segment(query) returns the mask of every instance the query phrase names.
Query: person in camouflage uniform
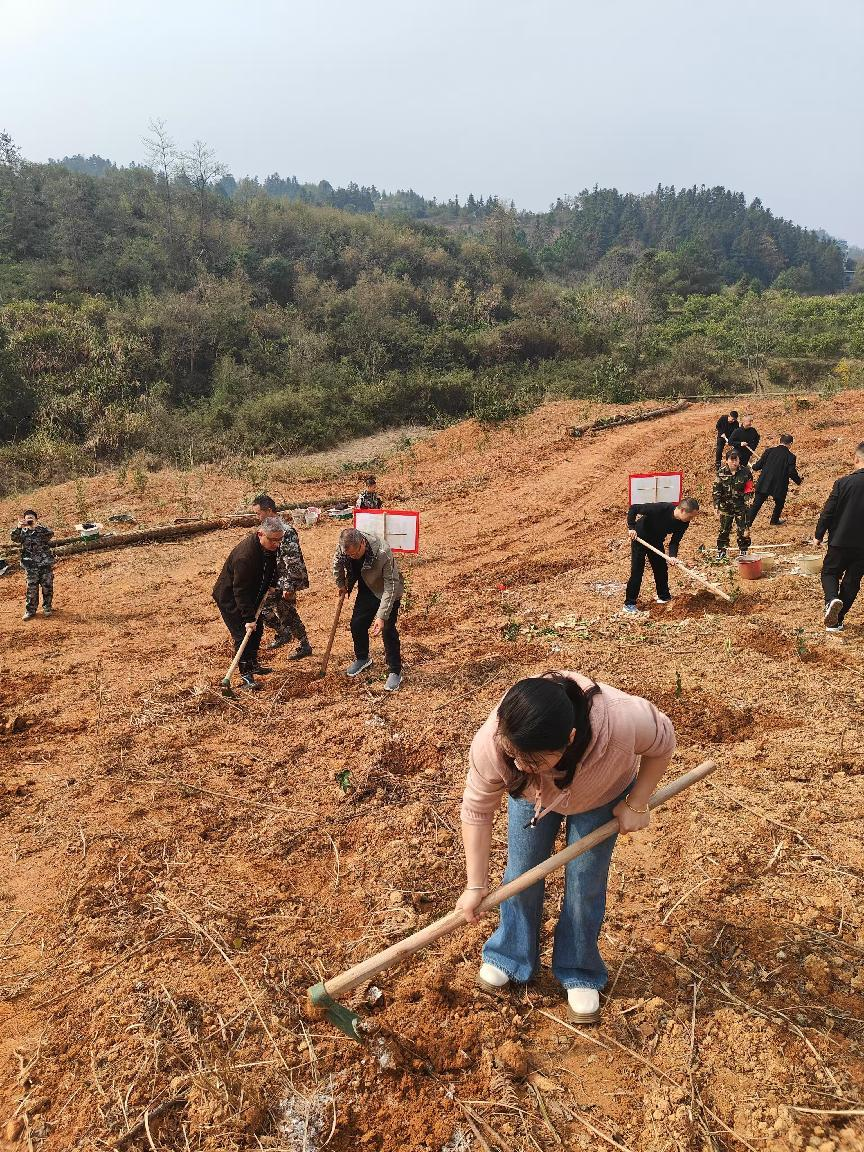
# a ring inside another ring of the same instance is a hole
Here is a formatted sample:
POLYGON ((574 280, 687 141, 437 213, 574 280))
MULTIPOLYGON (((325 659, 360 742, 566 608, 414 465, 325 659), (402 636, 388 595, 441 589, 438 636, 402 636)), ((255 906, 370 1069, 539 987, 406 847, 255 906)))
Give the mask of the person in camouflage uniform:
MULTIPOLYGON (((268 595, 262 615, 264 622, 276 630, 276 638, 267 646, 271 651, 291 642, 292 638, 298 640, 298 647, 291 656, 292 660, 301 659, 312 655, 312 648, 296 605, 296 591, 309 588, 308 573, 303 556, 298 534, 289 515, 282 519, 284 534, 276 559, 276 586, 268 595)), ((257 496, 251 507, 261 523, 265 518, 278 516, 275 501, 267 494, 257 496)))
POLYGON ((367 475, 364 479, 365 488, 359 495, 356 502, 355 507, 359 509, 370 509, 377 510, 383 508, 383 500, 377 493, 377 478, 373 475, 367 475))
POLYGON ((27 581, 24 620, 32 619, 37 613, 39 602, 39 591, 41 586, 44 615, 50 616, 52 612, 54 555, 50 547, 50 541, 54 534, 53 530, 38 523, 38 515, 33 509, 23 511, 17 527, 11 531, 11 539, 21 547, 21 562, 27 581))
POLYGON ((752 483, 752 474, 749 468, 743 465, 737 452, 730 452, 719 472, 713 487, 712 497, 714 506, 719 511, 720 527, 717 542, 718 557, 725 557, 730 538, 733 521, 736 529, 738 547, 742 554, 746 553, 751 543, 748 527, 748 507, 745 491, 748 484, 752 483))

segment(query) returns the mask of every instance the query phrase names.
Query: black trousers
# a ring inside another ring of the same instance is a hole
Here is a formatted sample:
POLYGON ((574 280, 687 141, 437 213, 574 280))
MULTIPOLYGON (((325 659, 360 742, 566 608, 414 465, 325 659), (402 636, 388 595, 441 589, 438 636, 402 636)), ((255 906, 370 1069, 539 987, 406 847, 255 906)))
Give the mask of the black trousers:
POLYGON ((728 443, 718 435, 716 443, 715 466, 715 471, 719 471, 722 461, 722 455, 728 443))
MULTIPOLYGON (((256 627, 249 640, 239 664, 241 674, 250 672, 258 662, 258 653, 264 627, 263 618, 259 616, 256 627)), ((223 606, 218 605, 220 613, 231 635, 234 645, 235 655, 246 635, 245 621, 239 612, 227 610, 223 606)))
POLYGON ((821 580, 826 606, 832 599, 839 598, 843 604, 843 609, 839 619, 842 621, 856 599, 864 574, 864 549, 854 549, 828 545, 821 575, 821 580))
MULTIPOLYGON (((666 560, 647 550, 636 541, 631 541, 631 569, 625 593, 625 604, 635 604, 639 595, 643 578, 646 558, 651 566, 654 578, 657 596, 662 599, 668 599, 670 595, 668 576, 668 566, 666 560)), ((655 546, 662 548, 662 543, 655 546)))
POLYGON ((778 496, 768 493, 762 493, 756 492, 754 496, 749 515, 748 524, 752 526, 757 514, 763 505, 770 497, 774 503, 774 507, 770 522, 776 524, 781 518, 788 492, 778 496))
MULTIPOLYGON (((380 606, 380 600, 374 596, 362 579, 360 579, 350 625, 354 647, 355 657, 359 660, 369 659, 369 631, 380 606)), ((401 673, 401 650, 400 641, 396 625, 401 602, 397 601, 392 608, 389 618, 383 623, 382 636, 387 666, 390 672, 401 673)))

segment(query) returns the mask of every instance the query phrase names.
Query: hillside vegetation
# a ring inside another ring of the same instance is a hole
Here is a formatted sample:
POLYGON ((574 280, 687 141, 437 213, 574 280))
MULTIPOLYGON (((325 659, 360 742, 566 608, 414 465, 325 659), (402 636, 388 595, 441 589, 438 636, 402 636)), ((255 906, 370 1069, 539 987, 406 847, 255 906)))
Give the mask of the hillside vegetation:
POLYGON ((0 438, 4 490, 74 474, 140 453, 148 462, 186 465, 235 453, 307 451, 402 422, 442 423, 467 415, 494 421, 526 411, 546 397, 589 397, 616 402, 680 393, 700 395, 801 384, 831 388, 859 384, 864 346, 864 297, 796 295, 791 287, 837 288, 843 276, 840 248, 722 190, 658 191, 641 199, 602 189, 557 204, 548 214, 519 214, 492 198, 431 220, 398 215, 390 201, 323 207, 299 184, 230 180, 204 144, 181 159, 158 131, 151 142, 151 167, 117 168, 96 158, 43 165, 24 162, 8 136, 0 136, 0 438))

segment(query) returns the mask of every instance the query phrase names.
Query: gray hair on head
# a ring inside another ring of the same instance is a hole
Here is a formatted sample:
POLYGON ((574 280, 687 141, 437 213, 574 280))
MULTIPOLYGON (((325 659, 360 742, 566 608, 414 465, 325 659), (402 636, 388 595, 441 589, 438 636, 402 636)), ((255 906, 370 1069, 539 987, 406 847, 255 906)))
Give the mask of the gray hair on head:
POLYGON ((344 529, 340 534, 339 541, 340 547, 343 549, 350 547, 356 547, 365 543, 365 537, 361 531, 353 527, 344 529))
POLYGON ((284 534, 285 527, 282 521, 276 517, 269 517, 262 521, 258 529, 259 533, 272 534, 284 534))

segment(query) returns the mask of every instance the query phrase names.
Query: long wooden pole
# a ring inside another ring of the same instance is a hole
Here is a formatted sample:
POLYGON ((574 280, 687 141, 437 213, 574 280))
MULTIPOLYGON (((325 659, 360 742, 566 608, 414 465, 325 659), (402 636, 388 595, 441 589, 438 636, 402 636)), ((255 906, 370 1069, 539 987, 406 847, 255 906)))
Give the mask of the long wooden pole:
POLYGON ((698 573, 688 568, 675 557, 670 556, 661 550, 652 545, 637 535, 635 539, 639 544, 676 566, 691 578, 703 585, 714 594, 731 603, 733 598, 721 588, 698 573))
MULTIPOLYGON (((340 996, 466 924, 462 910, 455 910, 421 930, 325 982, 324 990, 332 999, 340 996)), ((483 914, 495 908, 505 900, 526 889, 617 832, 618 819, 612 819, 572 845, 556 853, 544 862, 487 895, 478 908, 478 914, 483 914)), ((654 809, 716 770, 717 764, 709 759, 656 792, 649 801, 649 808, 654 809)))
POLYGON ((326 648, 322 661, 319 678, 325 677, 336 633, 346 595, 346 592, 341 592, 326 648))

